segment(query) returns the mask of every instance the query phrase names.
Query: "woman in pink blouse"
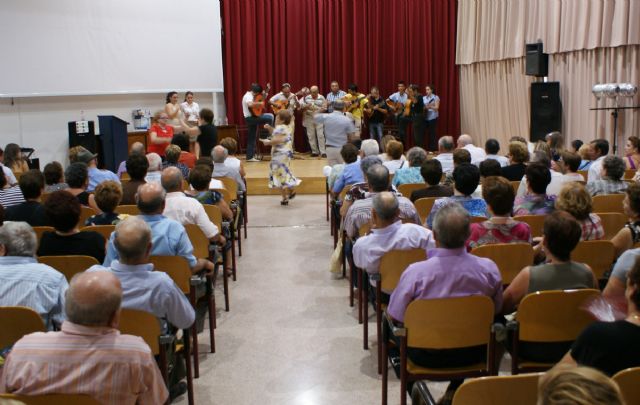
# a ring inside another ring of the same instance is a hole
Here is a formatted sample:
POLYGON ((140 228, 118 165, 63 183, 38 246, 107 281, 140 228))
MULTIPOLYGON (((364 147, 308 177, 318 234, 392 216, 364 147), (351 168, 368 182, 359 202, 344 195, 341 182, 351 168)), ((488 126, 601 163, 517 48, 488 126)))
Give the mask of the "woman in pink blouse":
POLYGON ((556 209, 569 212, 578 222, 581 226, 582 230, 582 235, 580 240, 599 240, 604 239, 605 234, 600 217, 596 214, 592 213, 592 200, 591 196, 582 183, 576 182, 570 182, 563 186, 556 200, 555 205, 556 209))

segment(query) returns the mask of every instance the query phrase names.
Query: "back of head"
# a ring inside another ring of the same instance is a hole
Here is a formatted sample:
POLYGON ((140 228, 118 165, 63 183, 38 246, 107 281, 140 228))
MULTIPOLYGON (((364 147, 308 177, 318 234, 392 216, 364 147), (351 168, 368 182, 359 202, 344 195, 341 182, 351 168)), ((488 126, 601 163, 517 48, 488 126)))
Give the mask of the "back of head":
POLYGON ((453 162, 455 166, 462 164, 470 164, 471 162, 471 156, 469 151, 465 149, 456 149, 453 153, 453 162))
POLYGON ((333 110, 336 111, 340 112, 344 110, 345 106, 345 103, 342 101, 334 101, 333 104, 333 110))
POLYGON ((509 143, 514 142, 520 142, 524 144, 525 146, 527 145, 527 141, 524 137, 518 136, 513 136, 509 139, 509 143))
POLYGON ((496 176, 500 176, 502 172, 500 163, 494 159, 486 159, 480 163, 479 168, 480 175, 483 177, 496 176))
POLYGON ((496 139, 490 138, 492 139, 488 139, 485 143, 485 152, 490 155, 496 155, 498 154, 500 149, 500 145, 498 141, 496 139))
POLYGON ((547 154, 546 152, 538 150, 534 152, 532 157, 531 160, 532 163, 538 163, 543 165, 549 168, 551 168, 551 160, 547 154))
POLYGON ((126 161, 126 168, 131 180, 142 181, 147 174, 149 166, 149 162, 147 158, 144 154, 131 154, 126 161))
POLYGON ((147 183, 138 187, 138 190, 136 194, 136 203, 141 213, 147 215, 160 214, 163 210, 165 201, 166 193, 163 187, 157 183, 147 183))
POLYGON ((46 185, 54 185, 62 182, 63 178, 63 169, 61 164, 57 161, 53 161, 44 166, 43 173, 46 185))
POLYGON ((513 209, 515 197, 515 192, 510 182, 503 177, 497 176, 493 176, 484 178, 482 185, 482 194, 483 198, 489 206, 494 214, 498 216, 510 216, 513 209))
POLYGON ((44 188, 44 177, 40 171, 36 169, 32 169, 22 174, 19 180, 19 186, 25 199, 34 199, 39 198, 44 188))
POLYGON ((624 405, 621 393, 615 382, 599 371, 588 367, 578 367, 559 365, 541 376, 539 383, 538 398, 538 405, 624 405))
POLYGON ((83 188, 88 178, 88 168, 86 164, 81 162, 76 162, 69 165, 65 171, 65 179, 70 188, 83 188))
POLYGON ((578 151, 582 146, 584 144, 582 140, 576 139, 571 142, 571 146, 575 152, 579 152, 578 151))
POLYGON ((122 291, 120 283, 118 279, 112 272, 106 271, 96 271, 94 272, 82 272, 75 275, 70 282, 69 288, 66 293, 65 312, 68 320, 75 324, 92 327, 106 327, 111 326, 119 311, 122 299, 122 291))
POLYGON ((81 205, 77 198, 67 191, 62 190, 51 193, 44 203, 45 212, 52 226, 59 232, 68 232, 74 229, 78 224, 81 212, 81 205))
POLYGON ((550 169, 546 165, 539 163, 531 163, 526 167, 525 172, 525 176, 527 180, 527 184, 535 194, 546 194, 546 189, 551 181, 551 176, 550 169))
POLYGON ((226 137, 221 140, 219 144, 226 149, 227 149, 229 155, 233 155, 237 153, 238 145, 236 140, 230 137, 226 137))
POLYGON ((373 192, 378 192, 387 191, 389 187, 389 172, 387 168, 381 164, 375 164, 369 168, 366 172, 366 176, 370 191, 373 192))
POLYGON ((199 114, 201 119, 207 124, 211 124, 213 123, 214 115, 213 111, 207 108, 202 108, 199 114))
POLYGON ((470 219, 469 214, 459 203, 451 203, 438 210, 434 219, 433 226, 433 230, 436 239, 439 243, 441 247, 448 249, 455 249, 464 247, 466 241, 470 234, 470 219))
POLYGON ((454 144, 453 137, 448 135, 442 137, 438 140, 438 144, 440 152, 446 153, 450 153, 454 149, 455 145, 454 144))
POLYGON ((190 144, 188 136, 184 134, 176 134, 172 139, 171 144, 177 145, 181 150, 182 151, 189 152, 190 148, 190 144))
POLYGON ((382 150, 386 153, 387 151, 387 147, 388 143, 392 141, 396 141, 396 138, 392 135, 389 134, 382 137, 381 142, 382 150))
POLYGON ((156 153, 152 152, 147 154, 146 157, 148 161, 148 172, 159 171, 161 170, 162 166, 162 160, 160 156, 156 153))
POLYGON ((529 159, 529 152, 526 143, 516 141, 509 144, 509 154, 513 163, 526 163, 529 159))
POLYGON ((360 160, 360 166, 362 173, 366 175, 370 167, 371 167, 375 165, 382 165, 382 160, 377 156, 368 156, 360 160))
POLYGON ((361 152, 362 150, 364 157, 378 155, 379 153, 379 146, 377 141, 373 139, 367 139, 362 141, 361 148, 361 152))
POLYGON ((166 192, 178 192, 182 190, 183 183, 183 179, 181 171, 175 167, 168 167, 162 171, 161 178, 161 183, 166 192))
POLYGON ((582 160, 579 154, 567 151, 563 151, 561 155, 562 160, 566 169, 570 172, 576 172, 579 168, 582 160))
POLYGON ((544 227, 545 249, 559 260, 564 261, 570 260, 571 253, 580 241, 582 230, 580 225, 572 215, 565 211, 556 210, 545 218, 544 227))
POLYGON ((581 183, 573 182, 569 182, 563 186, 556 200, 555 205, 555 209, 566 211, 578 220, 581 221, 587 219, 592 210, 592 199, 590 194, 581 183))
POLYGON ((640 184, 636 183, 632 183, 625 191, 627 199, 628 199, 629 207, 633 214, 640 216, 640 184))
POLYGON ((200 165, 204 165, 210 168, 211 172, 213 169, 213 162, 210 156, 201 156, 196 162, 196 166, 200 165))
POLYGON ((96 205, 105 213, 113 213, 118 205, 120 204, 123 194, 121 185, 114 181, 109 180, 101 183, 96 187, 94 194, 96 205))
POLYGON ((593 141, 592 140, 591 144, 596 152, 600 155, 598 156, 604 156, 608 154, 609 150, 609 142, 605 139, 597 139, 593 141))
POLYGON ((443 173, 442 166, 439 160, 435 159, 431 159, 426 161, 425 161, 421 167, 421 174, 427 184, 434 186, 440 183, 443 173))
POLYGON ((591 152, 591 145, 589 144, 583 144, 578 150, 578 154, 580 155, 583 160, 590 160, 591 158, 590 154, 591 152))
POLYGON ((18 163, 22 158, 22 154, 19 145, 14 143, 10 143, 6 145, 4 152, 4 161, 7 166, 11 168, 13 165, 18 163))
POLYGON ((5 256, 35 257, 37 246, 37 237, 31 226, 25 222, 5 222, 0 228, 0 245, 4 246, 5 252, 5 256))
POLYGON ((620 157, 611 155, 613 156, 608 156, 604 159, 602 164, 605 171, 607 177, 613 180, 621 180, 625 173, 625 163, 620 157))
POLYGON ((218 164, 223 163, 228 156, 228 151, 223 146, 219 145, 217 145, 212 149, 211 156, 214 163, 214 164, 218 164))
POLYGON ((546 155, 547 159, 551 160, 552 159, 552 155, 551 150, 549 146, 546 142, 540 140, 535 144, 534 149, 534 154, 538 154, 538 152, 542 152, 546 155))
POLYGON ((177 164, 180 158, 181 152, 182 152, 179 146, 178 146, 174 144, 167 146, 165 153, 166 161, 171 164, 177 164))
POLYGON ((149 225, 143 220, 135 216, 130 216, 116 225, 115 232, 114 245, 119 254, 120 262, 127 264, 141 264, 146 261, 147 257, 148 248, 152 240, 152 234, 149 225))
POLYGON ((284 125, 288 125, 290 124, 293 117, 291 111, 287 109, 285 109, 278 112, 277 115, 278 120, 284 125))
POLYGON ((375 211, 377 217, 382 221, 388 223, 395 220, 397 218, 399 207, 399 202, 397 198, 393 193, 386 191, 376 194, 373 198, 373 207, 375 211))
POLYGON ((131 146, 130 151, 130 155, 136 154, 140 155, 144 155, 145 153, 145 147, 143 143, 139 142, 134 142, 131 146))
POLYGON ((347 143, 342 146, 340 153, 342 158, 346 164, 349 164, 354 162, 357 161, 358 153, 359 152, 357 147, 351 143, 347 143))
POLYGON ((455 185, 455 189, 464 195, 467 196, 471 195, 477 188, 479 183, 480 177, 479 169, 476 166, 469 163, 464 163, 455 167, 453 174, 455 185))
POLYGON ((467 145, 473 145, 473 140, 471 136, 467 134, 463 134, 459 136, 457 141, 458 147, 462 148, 463 147, 467 145))
POLYGON ((555 132, 548 133, 545 137, 547 140, 552 151, 557 151, 555 152, 562 151, 564 148, 564 139, 563 135, 559 132, 557 131, 553 131, 555 132))
POLYGON ((189 177, 189 182, 195 191, 204 191, 208 190, 211 178, 212 170, 208 166, 200 164, 195 166, 190 172, 189 177))
POLYGON ((407 153, 407 160, 411 168, 412 167, 421 167, 423 163, 427 160, 427 155, 426 151, 422 148, 418 147, 412 147, 407 153))

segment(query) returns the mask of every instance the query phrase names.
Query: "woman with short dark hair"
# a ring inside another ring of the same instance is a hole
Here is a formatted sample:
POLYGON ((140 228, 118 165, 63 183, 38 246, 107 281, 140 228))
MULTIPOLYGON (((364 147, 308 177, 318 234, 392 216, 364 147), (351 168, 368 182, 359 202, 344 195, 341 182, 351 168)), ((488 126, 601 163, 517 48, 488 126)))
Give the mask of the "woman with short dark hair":
POLYGON ((521 197, 515 199, 514 216, 523 215, 543 215, 548 214, 554 210, 555 198, 546 194, 547 187, 551 181, 551 174, 549 168, 543 164, 537 163, 533 163, 528 165, 525 171, 525 177, 527 181, 527 194, 521 197))
POLYGON ((86 191, 89 181, 87 164, 80 162, 70 164, 65 171, 65 178, 69 187, 66 191, 72 194, 79 201, 81 205, 91 207, 97 212, 101 212, 95 201, 94 195, 89 193, 86 191))
POLYGON ((44 166, 43 173, 45 180, 45 188, 44 193, 50 193, 56 191, 67 189, 69 187, 64 181, 64 174, 62 165, 58 161, 53 161, 44 166))

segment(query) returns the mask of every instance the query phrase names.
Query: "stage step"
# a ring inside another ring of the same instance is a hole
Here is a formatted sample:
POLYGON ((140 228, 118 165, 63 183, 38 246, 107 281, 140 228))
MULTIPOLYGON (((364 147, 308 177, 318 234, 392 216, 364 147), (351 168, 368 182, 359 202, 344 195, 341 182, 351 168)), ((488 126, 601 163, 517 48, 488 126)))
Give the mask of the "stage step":
MULTIPOLYGON (((326 180, 323 174, 323 169, 327 164, 326 159, 314 158, 305 158, 301 159, 294 159, 291 163, 291 170, 295 176, 303 181, 295 191, 300 194, 324 194, 326 189, 326 180)), ((244 162, 246 174, 247 188, 249 195, 279 195, 281 190, 275 189, 273 190, 268 188, 269 176, 269 161, 263 161, 259 162, 244 162)))

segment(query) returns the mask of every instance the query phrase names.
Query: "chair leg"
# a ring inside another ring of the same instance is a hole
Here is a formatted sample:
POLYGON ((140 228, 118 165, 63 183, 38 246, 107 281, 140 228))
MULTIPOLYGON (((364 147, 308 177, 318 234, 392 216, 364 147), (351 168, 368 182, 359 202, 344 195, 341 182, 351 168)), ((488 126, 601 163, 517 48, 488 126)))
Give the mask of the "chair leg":
POLYGON ((388 338, 385 331, 383 338, 383 344, 380 351, 378 351, 382 353, 382 358, 379 357, 379 365, 380 361, 384 361, 384 367, 382 367, 382 405, 387 405, 388 401, 388 364, 387 366, 388 358, 387 360, 388 353, 387 342, 388 338))
POLYGON ((363 327, 363 347, 364 351, 369 349, 368 342, 368 311, 369 303, 367 298, 366 297, 366 292, 363 292, 363 295, 360 297, 362 302, 363 318, 364 318, 363 327))
POLYGON ((244 237, 246 240, 248 234, 247 231, 248 216, 247 199, 247 194, 245 191, 245 193, 242 206, 243 206, 243 221, 244 233, 244 237))
MULTIPOLYGON (((228 312, 230 307, 229 302, 229 284, 228 279, 229 277, 227 272, 226 269, 223 272, 223 286, 225 301, 225 311, 228 312)), ((225 254, 223 258, 223 267, 227 268, 226 267, 227 259, 225 254)))
MULTIPOLYGON (((233 223, 231 226, 232 241, 231 242, 231 252, 232 270, 234 278, 234 282, 235 281, 236 267, 236 258, 234 240, 235 239, 234 228, 233 223)), ((224 259, 225 261, 226 259, 226 254, 224 259)))
MULTIPOLYGON (((242 254, 242 225, 240 224, 239 223, 237 229, 238 234, 237 236, 238 250, 238 254, 241 258, 242 254)), ((234 225, 234 230, 236 227, 234 223, 234 225)))
POLYGON ((407 374, 406 365, 407 361, 406 354, 406 341, 404 337, 401 337, 403 341, 400 346, 401 365, 400 372, 400 400, 401 398, 400 405, 406 405, 407 401, 407 394, 406 390, 407 382, 407 374))
POLYGON ((209 314, 209 321, 210 343, 211 348, 210 351, 211 353, 215 353, 215 334, 214 336, 216 319, 215 301, 214 294, 212 286, 211 287, 210 295, 208 298, 208 302, 209 306, 208 310, 209 314))
MULTIPOLYGON (((358 319, 359 325, 363 323, 362 300, 362 269, 358 268, 355 268, 356 272, 357 288, 356 294, 356 298, 358 301, 358 319)), ((349 270, 352 275, 353 272, 353 268, 349 270)))
MULTIPOLYGON (((193 354, 194 378, 199 378, 199 360, 198 345, 197 326, 195 321, 191 328, 193 346, 192 350, 193 354)), ((191 295, 191 301, 192 305, 196 310, 196 300, 195 293, 196 295, 195 289, 192 288, 190 293, 191 295)))
MULTIPOLYGON (((382 348, 386 342, 383 342, 382 312, 381 301, 381 294, 376 293, 376 323, 377 333, 378 355, 378 374, 384 371, 385 368, 383 362, 384 361, 382 353, 382 348)), ((380 283, 380 281, 377 282, 380 283)), ((379 288, 379 286, 376 287, 379 288)))
POLYGON ((185 329, 183 334, 184 348, 184 354, 186 369, 187 388, 188 402, 189 405, 194 405, 193 377, 192 371, 192 367, 190 355, 191 347, 190 349, 190 344, 189 329, 185 329))

